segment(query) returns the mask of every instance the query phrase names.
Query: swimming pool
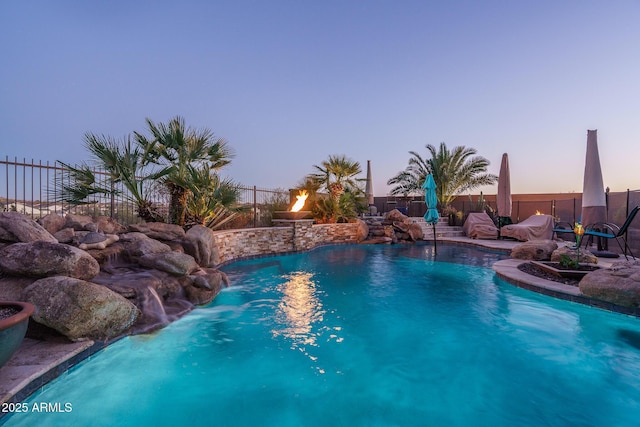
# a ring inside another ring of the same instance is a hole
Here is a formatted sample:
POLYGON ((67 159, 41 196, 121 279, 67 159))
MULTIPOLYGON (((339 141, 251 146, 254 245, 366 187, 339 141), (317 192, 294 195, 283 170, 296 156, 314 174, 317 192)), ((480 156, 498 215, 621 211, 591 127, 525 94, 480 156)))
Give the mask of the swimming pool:
POLYGON ((316 248, 312 252, 238 262, 224 267, 235 286, 224 290, 211 305, 196 310, 155 334, 124 338, 68 372, 25 401, 29 412, 0 420, 7 426, 59 425, 134 426, 158 425, 285 426, 395 425, 474 426, 636 426, 640 417, 640 325, 638 319, 543 296, 512 286, 496 278, 489 266, 502 255, 459 246, 439 245, 436 258, 430 245, 358 246, 348 245, 316 248), (68 412, 33 412, 33 405, 56 403, 68 412))

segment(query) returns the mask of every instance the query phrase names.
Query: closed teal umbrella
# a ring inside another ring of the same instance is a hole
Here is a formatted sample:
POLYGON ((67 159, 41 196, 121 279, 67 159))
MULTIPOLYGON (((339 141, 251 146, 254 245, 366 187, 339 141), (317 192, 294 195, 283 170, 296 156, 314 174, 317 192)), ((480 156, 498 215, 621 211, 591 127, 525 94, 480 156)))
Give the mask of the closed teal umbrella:
POLYGON ((428 174, 423 185, 422 186, 425 190, 425 201, 427 208, 427 210, 424 216, 425 221, 433 226, 434 248, 434 253, 437 252, 436 241, 436 232, 435 225, 439 220, 439 214, 437 210, 438 199, 436 193, 436 185, 432 175, 428 174))

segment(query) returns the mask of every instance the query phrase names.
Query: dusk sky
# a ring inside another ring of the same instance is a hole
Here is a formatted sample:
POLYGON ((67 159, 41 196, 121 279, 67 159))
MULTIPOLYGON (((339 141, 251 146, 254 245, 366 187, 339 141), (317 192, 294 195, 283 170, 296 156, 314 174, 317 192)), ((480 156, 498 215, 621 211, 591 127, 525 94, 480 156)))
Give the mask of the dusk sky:
MULTIPOLYGON (((406 167, 411 149, 427 157, 426 144, 473 147, 491 162, 489 171, 498 175, 502 153, 509 153, 512 193, 581 192, 588 129, 597 129, 604 185, 615 191, 640 188, 640 0, 587 1, 303 1, 84 1, 4 0, 0 2, 0 157, 75 163, 88 158, 82 142, 85 131, 121 138, 134 131, 145 131, 145 117, 162 123, 180 114, 194 128, 206 127, 227 140, 236 153, 231 165, 220 173, 239 183, 266 188, 291 188, 331 154, 342 154, 361 163, 364 177, 367 160, 372 162, 375 196, 388 194, 387 180, 406 167)), ((495 186, 482 189, 486 194, 495 194, 495 186)))

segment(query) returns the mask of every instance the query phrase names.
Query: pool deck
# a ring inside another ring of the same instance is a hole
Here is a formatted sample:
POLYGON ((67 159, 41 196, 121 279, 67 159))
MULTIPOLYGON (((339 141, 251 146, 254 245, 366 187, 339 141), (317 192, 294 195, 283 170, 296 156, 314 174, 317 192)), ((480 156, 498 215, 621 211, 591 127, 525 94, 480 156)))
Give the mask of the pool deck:
MULTIPOLYGON (((0 370, 0 404, 7 402, 20 402, 55 378, 61 375, 74 365, 87 358, 106 346, 107 344, 93 341, 71 342, 62 337, 47 337, 40 339, 27 337, 13 356, 0 370)), ((539 278, 521 272, 517 267, 523 260, 508 259, 497 262, 493 267, 497 276, 517 286, 548 295, 601 308, 618 311, 605 303, 582 296, 578 288, 539 278)), ((464 237, 447 237, 438 240, 505 251, 509 251, 520 242, 509 240, 477 240, 464 237)), ((597 262, 606 267, 616 260, 602 258, 597 262)), ((0 412, 0 419, 5 414, 0 412)))

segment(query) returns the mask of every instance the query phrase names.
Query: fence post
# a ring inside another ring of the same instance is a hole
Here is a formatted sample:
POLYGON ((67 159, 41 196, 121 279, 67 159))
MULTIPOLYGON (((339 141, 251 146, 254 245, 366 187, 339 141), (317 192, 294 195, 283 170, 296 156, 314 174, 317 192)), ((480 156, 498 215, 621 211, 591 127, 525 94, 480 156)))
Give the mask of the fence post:
POLYGON ((115 202, 114 183, 113 179, 110 179, 111 192, 110 203, 110 215, 111 219, 114 219, 115 206, 115 202))
POLYGON ((255 185, 253 187, 253 214, 254 212, 253 219, 253 227, 256 228, 257 222, 257 189, 255 185))

